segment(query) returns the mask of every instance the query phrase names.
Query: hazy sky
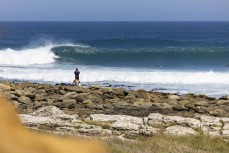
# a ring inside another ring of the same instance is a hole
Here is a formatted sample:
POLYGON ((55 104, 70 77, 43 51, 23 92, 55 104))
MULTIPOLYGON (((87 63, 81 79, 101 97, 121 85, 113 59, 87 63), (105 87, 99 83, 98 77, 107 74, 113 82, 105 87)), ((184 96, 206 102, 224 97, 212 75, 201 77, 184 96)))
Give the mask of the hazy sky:
POLYGON ((0 20, 7 21, 5 20, 21 21, 21 20, 25 21, 29 20, 30 21, 38 20, 47 21, 116 21, 176 21, 216 21, 220 20, 229 21, 229 0, 0 0, 0 20))

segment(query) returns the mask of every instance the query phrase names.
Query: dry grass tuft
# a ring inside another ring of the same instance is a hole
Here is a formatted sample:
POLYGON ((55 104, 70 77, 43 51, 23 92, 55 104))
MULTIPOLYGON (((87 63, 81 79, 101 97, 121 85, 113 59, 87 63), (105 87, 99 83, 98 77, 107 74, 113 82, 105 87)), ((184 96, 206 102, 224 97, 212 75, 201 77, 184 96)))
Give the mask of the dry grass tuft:
POLYGON ((107 141, 106 142, 110 149, 111 149, 112 153, 229 153, 229 143, 224 141, 219 138, 211 138, 207 136, 201 134, 201 135, 185 137, 177 137, 171 136, 159 135, 149 138, 140 137, 138 138, 138 142, 134 143, 130 142, 123 142, 119 140, 115 139, 111 139, 107 141))

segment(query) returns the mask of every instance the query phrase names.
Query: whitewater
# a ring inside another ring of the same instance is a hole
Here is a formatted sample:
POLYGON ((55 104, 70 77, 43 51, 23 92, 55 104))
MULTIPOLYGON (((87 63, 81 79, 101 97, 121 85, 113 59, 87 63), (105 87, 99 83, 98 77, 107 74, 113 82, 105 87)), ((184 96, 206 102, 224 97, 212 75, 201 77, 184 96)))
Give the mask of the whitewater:
POLYGON ((72 47, 86 47, 84 46, 69 44, 63 44, 61 45, 54 45, 40 46, 35 48, 31 48, 19 50, 14 50, 9 48, 0 51, 0 78, 4 79, 13 80, 31 81, 41 83, 47 82, 50 83, 72 83, 74 76, 73 72, 76 66, 80 69, 81 72, 80 79, 83 84, 100 84, 121 85, 124 87, 132 87, 132 89, 138 89, 143 88, 150 90, 156 88, 163 91, 168 92, 189 93, 187 92, 204 93, 213 96, 217 96, 227 94, 227 91, 221 92, 215 92, 220 88, 226 88, 229 84, 229 72, 202 71, 182 70, 165 70, 141 68, 116 67, 96 66, 67 63, 61 63, 57 61, 61 58, 52 51, 52 48, 63 46, 72 47), (195 89, 197 85, 199 89, 195 89))
POLYGON ((80 80, 83 85, 99 84, 103 86, 120 87, 131 89, 138 89, 155 90, 165 92, 170 92, 182 94, 187 93, 205 94, 211 96, 217 97, 229 95, 229 32, 228 30, 229 22, 0 22, 0 31, 7 31, 4 33, 0 33, 0 80, 21 81, 30 81, 40 83, 67 83, 71 84, 74 78, 74 71, 77 66, 80 71, 80 80))

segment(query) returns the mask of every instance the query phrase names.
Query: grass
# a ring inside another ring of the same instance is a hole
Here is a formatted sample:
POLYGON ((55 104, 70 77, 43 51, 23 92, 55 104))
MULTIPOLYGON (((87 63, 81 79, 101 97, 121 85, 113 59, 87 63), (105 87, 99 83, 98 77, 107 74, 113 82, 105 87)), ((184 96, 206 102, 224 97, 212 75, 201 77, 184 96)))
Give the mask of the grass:
POLYGON ((103 128, 101 129, 110 129, 111 127, 109 123, 104 123, 95 121, 87 120, 83 120, 84 123, 91 125, 99 126, 103 128))
POLYGON ((180 137, 170 136, 166 136, 161 134, 150 138, 140 137, 137 138, 138 142, 124 142, 117 139, 110 139, 105 141, 105 143, 111 151, 111 153, 229 153, 229 142, 224 141, 219 138, 211 138, 208 136, 201 134, 196 136, 180 137))

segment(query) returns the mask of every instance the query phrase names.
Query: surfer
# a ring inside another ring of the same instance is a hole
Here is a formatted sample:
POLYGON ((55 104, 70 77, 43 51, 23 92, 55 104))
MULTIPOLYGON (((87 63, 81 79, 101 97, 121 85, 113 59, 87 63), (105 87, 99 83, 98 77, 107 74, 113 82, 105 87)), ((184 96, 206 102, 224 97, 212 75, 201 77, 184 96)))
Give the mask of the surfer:
POLYGON ((74 72, 75 76, 75 80, 73 82, 74 85, 80 86, 81 85, 80 82, 79 76, 80 72, 78 68, 76 68, 74 72))

